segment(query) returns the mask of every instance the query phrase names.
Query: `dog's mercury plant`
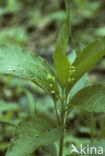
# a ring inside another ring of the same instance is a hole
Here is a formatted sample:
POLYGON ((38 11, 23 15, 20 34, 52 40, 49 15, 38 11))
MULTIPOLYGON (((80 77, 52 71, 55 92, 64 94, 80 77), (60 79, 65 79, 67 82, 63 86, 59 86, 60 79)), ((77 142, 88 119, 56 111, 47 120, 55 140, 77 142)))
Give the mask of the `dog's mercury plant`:
POLYGON ((21 121, 16 128, 15 133, 13 137, 10 142, 10 146, 5 156, 24 156, 29 155, 35 151, 39 147, 48 145, 49 148, 55 141, 60 141, 58 155, 55 151, 52 155, 57 156, 55 155, 63 156, 63 150, 64 134, 66 133, 65 124, 68 116, 72 109, 73 108, 84 110, 92 113, 95 112, 105 112, 105 86, 101 85, 97 85, 87 86, 86 88, 82 88, 78 91, 74 90, 75 94, 70 99, 72 89, 76 86, 85 73, 87 73, 90 69, 94 65, 105 55, 105 37, 100 38, 93 42, 91 44, 84 48, 82 52, 78 53, 73 63, 71 63, 66 55, 66 49, 69 39, 69 35, 71 36, 69 11, 69 6, 67 9, 67 17, 63 26, 59 34, 57 39, 56 46, 53 56, 54 66, 51 65, 45 60, 39 56, 33 53, 18 47, 11 45, 5 45, 7 44, 0 45, 0 73, 13 75, 17 76, 21 78, 28 79, 30 80, 39 86, 50 95, 54 102, 54 106, 56 113, 57 118, 55 122, 44 114, 36 114, 21 121))

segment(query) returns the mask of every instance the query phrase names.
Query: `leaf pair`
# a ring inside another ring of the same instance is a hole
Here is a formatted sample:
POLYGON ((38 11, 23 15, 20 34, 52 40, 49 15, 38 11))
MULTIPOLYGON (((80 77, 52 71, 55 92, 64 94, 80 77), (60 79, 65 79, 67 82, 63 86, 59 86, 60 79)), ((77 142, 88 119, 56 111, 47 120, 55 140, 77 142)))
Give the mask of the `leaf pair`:
POLYGON ((76 108, 90 112, 103 112, 105 113, 105 93, 105 86, 103 85, 97 85, 89 86, 85 88, 84 89, 83 83, 86 82, 86 77, 88 76, 82 75, 85 73, 97 62, 105 55, 105 37, 104 37, 95 41, 85 48, 84 49, 81 53, 78 54, 73 64, 74 67, 75 65, 76 70, 76 74, 74 82, 71 84, 70 89, 71 89, 69 94, 70 98, 70 100, 68 106, 68 110, 72 108, 76 108))
POLYGON ((63 26, 58 36, 58 37, 55 50, 53 57, 56 70, 56 74, 60 83, 61 87, 63 88, 67 88, 68 92, 83 75, 90 70, 93 66, 94 65, 98 62, 99 62, 101 58, 105 55, 105 37, 100 38, 93 42, 89 45, 83 49, 83 51, 79 53, 73 63, 72 64, 72 60, 70 61, 68 59, 66 55, 66 48, 68 43, 69 37, 70 35, 71 37, 70 31, 71 33, 70 23, 69 10, 68 13, 66 21, 63 26), (76 71, 76 73, 73 81, 69 82, 68 80, 71 78, 70 71, 71 70, 69 70, 71 66, 74 66, 76 71))

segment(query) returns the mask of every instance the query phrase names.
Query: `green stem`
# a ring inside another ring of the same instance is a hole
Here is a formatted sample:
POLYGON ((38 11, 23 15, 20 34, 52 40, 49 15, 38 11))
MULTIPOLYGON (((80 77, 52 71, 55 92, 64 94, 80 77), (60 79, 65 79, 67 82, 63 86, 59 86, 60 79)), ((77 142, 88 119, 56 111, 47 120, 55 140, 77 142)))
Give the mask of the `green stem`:
POLYGON ((63 135, 60 140, 60 145, 59 152, 59 156, 62 156, 63 154, 63 147, 64 137, 64 133, 63 131, 63 135))
POLYGON ((60 156, 64 155, 63 154, 63 148, 64 136, 64 113, 62 112, 61 116, 62 114, 62 122, 63 130, 63 134, 60 140, 59 155, 60 156))
POLYGON ((91 112, 91 142, 95 141, 94 140, 94 114, 95 113, 91 112))
POLYGON ((56 115, 58 123, 58 127, 60 124, 60 122, 57 110, 56 103, 54 100, 54 104, 56 115))
POLYGON ((59 156, 62 156, 63 154, 63 150, 64 136, 64 114, 65 116, 64 107, 64 90, 62 88, 62 94, 61 107, 61 126, 63 126, 63 134, 60 140, 59 151, 59 156))

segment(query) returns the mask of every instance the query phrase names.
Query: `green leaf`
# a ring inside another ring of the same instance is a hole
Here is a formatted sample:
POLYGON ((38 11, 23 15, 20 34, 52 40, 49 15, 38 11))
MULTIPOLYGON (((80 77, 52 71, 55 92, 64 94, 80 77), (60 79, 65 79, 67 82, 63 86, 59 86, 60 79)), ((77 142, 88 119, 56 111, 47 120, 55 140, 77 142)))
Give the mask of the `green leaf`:
POLYGON ((62 87, 65 87, 68 83, 69 74, 69 70, 70 64, 67 57, 66 56, 66 49, 68 42, 70 31, 70 25, 69 14, 69 10, 68 13, 67 18, 58 36, 58 39, 57 39, 55 51, 53 57, 56 70, 59 81, 62 87))
MULTIPOLYGON (((7 74, 11 74, 22 78, 29 79, 33 81, 41 87, 46 90, 50 92, 51 88, 49 82, 48 78, 47 80, 47 75, 52 75, 53 77, 55 76, 54 71, 50 64, 47 62, 42 58, 34 53, 28 51, 24 49, 11 45, 0 45, 0 73, 7 74)), ((54 81, 53 84, 57 91, 56 83, 54 81)))
POLYGON ((88 74, 87 73, 83 75, 76 83, 70 91, 69 94, 69 99, 70 99, 81 89, 85 87, 86 87, 88 80, 88 74))
POLYGON ((67 56, 70 63, 71 63, 72 65, 75 60, 77 55, 75 50, 74 50, 67 56))
POLYGON ((72 87, 83 75, 84 74, 89 71, 89 69, 99 61, 100 61, 100 60, 105 54, 105 37, 103 37, 91 43, 90 45, 83 49, 83 51, 78 54, 73 64, 73 65, 76 69, 76 72, 75 79, 70 87, 72 87))
POLYGON ((67 18, 64 24, 61 29, 57 39, 56 45, 55 52, 58 51, 63 52, 61 53, 66 53, 66 49, 68 42, 70 31, 70 25, 68 17, 67 18))
POLYGON ((23 156, 27 155, 31 153, 37 148, 41 146, 43 146, 51 144, 55 141, 59 139, 62 135, 63 131, 63 128, 56 128, 56 126, 54 122, 46 116, 42 115, 35 115, 37 116, 27 118, 21 122, 20 123, 17 127, 16 130, 15 135, 11 141, 10 147, 7 152, 6 156, 23 156))
POLYGON ((54 59, 55 66, 58 78, 61 85, 63 87, 67 86, 69 77, 69 70, 70 64, 65 54, 59 51, 55 53, 53 57, 54 59))
POLYGON ((104 112, 105 114, 105 86, 101 85, 94 85, 92 86, 91 86, 81 89, 78 93, 73 96, 69 103, 68 108, 76 108, 90 112, 104 112))

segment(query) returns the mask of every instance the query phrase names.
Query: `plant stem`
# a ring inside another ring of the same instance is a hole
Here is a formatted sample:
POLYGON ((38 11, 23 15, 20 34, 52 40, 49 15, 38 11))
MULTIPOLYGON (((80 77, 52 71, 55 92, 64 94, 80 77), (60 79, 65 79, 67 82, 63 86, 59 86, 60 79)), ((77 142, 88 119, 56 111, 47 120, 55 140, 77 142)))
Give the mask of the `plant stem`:
POLYGON ((64 114, 65 116, 64 107, 64 93, 63 95, 64 92, 62 88, 62 94, 61 107, 61 126, 63 126, 63 134, 60 140, 59 151, 59 156, 62 156, 63 154, 63 149, 64 135, 64 114))
POLYGON ((64 136, 64 114, 62 112, 62 121, 63 131, 63 135, 60 140, 59 155, 60 156, 64 155, 63 154, 63 148, 64 136))
POLYGON ((59 156, 62 156, 63 154, 63 147, 64 137, 64 133, 63 131, 63 135, 60 140, 60 145, 59 152, 59 156))
POLYGON ((54 103, 54 104, 56 115, 58 123, 58 127, 60 124, 59 118, 58 114, 56 104, 55 100, 54 103))
POLYGON ((94 114, 95 113, 91 112, 91 142, 95 141, 94 140, 94 114))

